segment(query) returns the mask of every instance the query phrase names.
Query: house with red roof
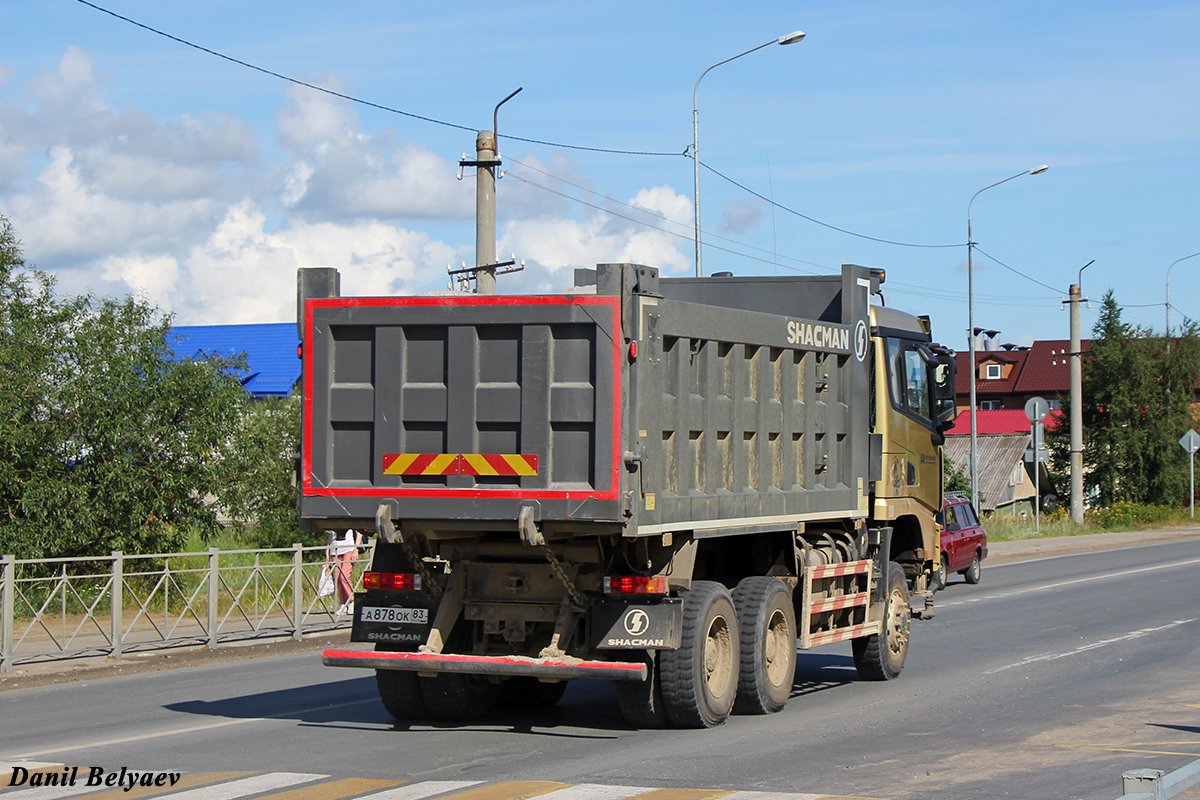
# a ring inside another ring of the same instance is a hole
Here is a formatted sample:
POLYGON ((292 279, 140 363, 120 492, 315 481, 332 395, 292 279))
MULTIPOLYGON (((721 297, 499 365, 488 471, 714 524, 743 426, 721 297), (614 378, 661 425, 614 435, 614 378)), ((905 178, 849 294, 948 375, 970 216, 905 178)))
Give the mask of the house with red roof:
MULTIPOLYGON (((1024 453, 1030 446, 1031 424, 1023 409, 1031 398, 1040 397, 1048 401, 1052 410, 1045 424, 1049 427, 1064 422, 1061 407, 1070 390, 1070 340, 1035 341, 1030 347, 1008 346, 977 351, 975 355, 977 412, 976 416, 979 488, 981 512, 1005 511, 1016 514, 1031 514, 1040 488, 1042 510, 1051 510, 1059 505, 1059 499, 1044 466, 1040 465, 1041 474, 1036 481, 1032 465, 1024 461, 1024 453)), ((970 450, 970 352, 961 352, 957 354, 956 399, 959 413, 952 428, 948 431, 944 449, 945 458, 967 474, 970 450)), ((1083 341, 1080 350, 1088 351, 1088 341, 1083 341)))
MULTIPOLYGON (((1059 408, 1070 388, 1069 340, 1036 341, 1029 347, 1006 346, 1000 349, 979 350, 975 352, 976 395, 979 410, 1022 410, 1030 398, 1040 396, 1047 400, 1052 408, 1059 408)), ((959 352, 957 356, 956 399, 959 412, 969 410, 970 352, 959 352)), ((1089 342, 1085 339, 1081 344, 1081 352, 1089 351, 1089 342)))

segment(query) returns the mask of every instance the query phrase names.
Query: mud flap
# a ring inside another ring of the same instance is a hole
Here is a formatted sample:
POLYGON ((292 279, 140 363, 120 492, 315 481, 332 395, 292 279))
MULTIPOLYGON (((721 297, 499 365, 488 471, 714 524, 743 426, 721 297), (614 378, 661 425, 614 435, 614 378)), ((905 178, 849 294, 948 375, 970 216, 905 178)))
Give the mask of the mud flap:
POLYGON ((653 650, 676 649, 680 646, 682 633, 682 600, 678 598, 662 598, 638 603, 631 603, 609 600, 593 601, 591 608, 591 648, 601 650, 608 649, 653 650))

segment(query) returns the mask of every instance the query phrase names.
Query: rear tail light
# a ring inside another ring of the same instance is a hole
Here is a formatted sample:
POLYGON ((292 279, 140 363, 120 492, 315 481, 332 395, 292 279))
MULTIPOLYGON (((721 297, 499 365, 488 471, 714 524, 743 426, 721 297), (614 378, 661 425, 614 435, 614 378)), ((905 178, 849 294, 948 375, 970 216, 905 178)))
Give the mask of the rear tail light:
POLYGON ((666 578, 662 576, 649 577, 635 576, 612 576, 603 578, 603 589, 605 594, 618 595, 657 595, 666 594, 668 590, 668 583, 666 578))
POLYGON ((400 590, 405 591, 421 589, 421 578, 418 574, 374 572, 365 572, 363 576, 363 586, 369 590, 400 590))

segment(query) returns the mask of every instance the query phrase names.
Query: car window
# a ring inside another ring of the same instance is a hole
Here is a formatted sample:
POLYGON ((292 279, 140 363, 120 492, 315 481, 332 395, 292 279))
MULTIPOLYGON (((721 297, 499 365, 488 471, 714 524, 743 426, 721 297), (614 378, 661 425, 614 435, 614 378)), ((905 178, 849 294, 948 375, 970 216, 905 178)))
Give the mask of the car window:
POLYGON ((973 507, 968 504, 964 504, 959 507, 959 513, 961 520, 962 527, 977 527, 979 523, 973 507))
POLYGON ((945 519, 945 527, 947 531, 955 531, 959 529, 960 525, 956 513, 956 506, 947 506, 943 511, 945 519))

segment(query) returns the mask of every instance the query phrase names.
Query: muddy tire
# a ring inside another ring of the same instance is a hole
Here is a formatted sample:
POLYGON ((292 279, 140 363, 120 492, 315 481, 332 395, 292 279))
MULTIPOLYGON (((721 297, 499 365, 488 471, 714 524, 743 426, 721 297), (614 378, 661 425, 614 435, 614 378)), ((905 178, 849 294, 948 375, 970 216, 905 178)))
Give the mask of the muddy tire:
POLYGON ((617 681, 613 682, 622 716, 631 727, 655 729, 669 727, 670 721, 664 704, 656 659, 649 653, 645 653, 638 659, 648 667, 648 678, 644 681, 617 681))
POLYGON ((900 675, 905 661, 909 639, 911 615, 907 583, 903 569, 899 564, 892 562, 888 564, 887 583, 887 593, 883 615, 883 631, 878 634, 852 639, 852 648, 855 665, 861 679, 875 681, 892 680, 900 675))
POLYGON ((420 677, 421 690, 431 718, 435 720, 465 722, 485 717, 496 705, 499 687, 483 676, 458 673, 439 673, 432 677, 420 677))
POLYGON ((739 678, 734 710, 738 714, 766 714, 781 711, 791 694, 797 659, 797 629, 791 593, 783 582, 774 577, 754 576, 742 580, 732 595, 739 625, 740 651, 739 678))
MULTIPOLYGON (((490 681, 487 676, 462 673, 442 672, 429 677, 419 677, 421 690, 431 718, 437 720, 464 722, 482 718, 492 711, 498 699, 500 685, 490 681)), ((449 635, 444 652, 449 654, 469 652, 471 639, 469 623, 461 619, 449 635)))
POLYGON ((966 583, 974 585, 979 584, 981 577, 981 560, 980 555, 977 550, 969 567, 961 573, 964 577, 966 583))
POLYGON ((682 639, 680 649, 663 651, 659 655, 662 694, 666 711, 673 725, 682 728, 708 728, 724 723, 731 712, 737 692, 740 655, 739 627, 736 613, 730 593, 722 584, 706 581, 694 581, 689 591, 683 592, 682 639))
POLYGON ((417 673, 398 670, 376 670, 376 681, 379 694, 384 707, 392 717, 401 720, 424 720, 430 718, 430 713, 425 703, 417 673))

